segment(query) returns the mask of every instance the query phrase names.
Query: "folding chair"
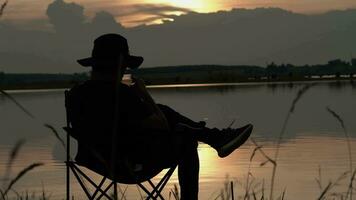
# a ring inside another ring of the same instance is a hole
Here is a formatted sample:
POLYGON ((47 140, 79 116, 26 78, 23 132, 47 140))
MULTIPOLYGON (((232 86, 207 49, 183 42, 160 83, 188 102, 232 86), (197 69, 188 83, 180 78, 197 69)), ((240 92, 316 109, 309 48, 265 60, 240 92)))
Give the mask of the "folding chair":
MULTIPOLYGON (((177 165, 171 166, 156 186, 151 180, 151 179, 163 170, 159 170, 155 171, 149 175, 137 178, 138 177, 133 178, 127 177, 121 180, 118 178, 112 179, 109 175, 93 169, 89 166, 84 165, 74 160, 70 156, 70 148, 71 136, 75 139, 74 135, 74 131, 71 125, 71 121, 68 110, 69 109, 68 102, 68 96, 70 91, 65 91, 65 104, 66 110, 67 126, 63 128, 66 132, 66 144, 67 142, 66 151, 67 153, 65 162, 66 166, 66 199, 70 200, 70 177, 71 171, 83 190, 88 199, 92 200, 96 199, 98 200, 104 197, 110 200, 116 200, 108 194, 109 190, 112 188, 114 189, 115 199, 117 196, 117 183, 132 184, 137 184, 147 195, 146 200, 153 199, 158 199, 165 200, 161 193, 164 188, 175 170, 177 165), (84 167, 102 176, 101 181, 97 183, 88 175, 80 168, 84 167), (85 183, 89 183, 93 187, 96 189, 92 193, 85 183), (144 186, 143 183, 147 181, 150 189, 144 186)), ((135 172, 140 172, 136 170, 135 172)))

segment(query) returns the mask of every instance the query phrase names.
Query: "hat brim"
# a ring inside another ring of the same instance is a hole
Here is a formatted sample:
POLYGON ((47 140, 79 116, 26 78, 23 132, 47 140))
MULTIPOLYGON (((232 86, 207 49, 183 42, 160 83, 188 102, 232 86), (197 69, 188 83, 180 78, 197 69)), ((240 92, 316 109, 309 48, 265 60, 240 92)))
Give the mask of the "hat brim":
MULTIPOLYGON (((126 57, 125 61, 127 65, 130 69, 135 69, 139 67, 143 62, 144 61, 143 57, 139 56, 132 56, 130 55, 126 57)), ((92 57, 87 57, 89 58, 80 59, 76 61, 81 65, 85 67, 89 67, 95 65, 95 64, 99 64, 104 63, 102 64, 108 63, 108 61, 98 60, 92 57)))

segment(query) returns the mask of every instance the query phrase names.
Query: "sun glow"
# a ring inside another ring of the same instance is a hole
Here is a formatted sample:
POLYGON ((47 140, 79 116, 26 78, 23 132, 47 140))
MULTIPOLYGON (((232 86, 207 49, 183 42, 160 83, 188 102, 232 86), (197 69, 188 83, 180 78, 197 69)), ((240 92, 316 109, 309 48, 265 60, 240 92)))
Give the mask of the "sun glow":
POLYGON ((190 8, 194 10, 199 9, 201 9, 205 7, 204 2, 201 1, 203 0, 170 0, 169 3, 173 4, 175 6, 179 7, 190 8))
MULTIPOLYGON (((214 11, 218 9, 216 3, 215 3, 210 0, 155 0, 155 2, 153 3, 166 4, 173 6, 190 9, 193 11, 198 12, 210 12, 214 11)), ((152 1, 149 2, 152 3, 152 1)))

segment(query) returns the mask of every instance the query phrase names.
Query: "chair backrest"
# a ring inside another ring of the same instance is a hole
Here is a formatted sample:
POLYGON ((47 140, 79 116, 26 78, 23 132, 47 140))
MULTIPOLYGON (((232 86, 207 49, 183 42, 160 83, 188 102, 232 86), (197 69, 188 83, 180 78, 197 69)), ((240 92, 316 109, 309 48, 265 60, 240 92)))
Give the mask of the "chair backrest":
MULTIPOLYGON (((74 115, 77 111, 76 105, 73 104, 76 102, 73 102, 73 95, 72 91, 68 90, 65 90, 65 100, 66 118, 66 127, 64 128, 70 136, 78 140, 79 139, 79 135, 75 133, 72 129, 72 123, 73 113, 74 115)), ((77 114, 79 114, 78 112, 77 114)))
MULTIPOLYGON (((105 165, 102 159, 98 153, 91 151, 90 147, 86 143, 81 141, 80 133, 72 127, 72 123, 73 117, 76 117, 76 115, 80 115, 78 108, 80 106, 80 102, 76 102, 74 96, 73 91, 67 90, 65 92, 65 104, 66 112, 67 126, 62 128, 67 132, 67 142, 69 143, 71 137, 77 140, 78 144, 78 151, 75 159, 76 163, 89 169, 101 175, 116 181, 120 183, 129 184, 135 184, 143 182, 149 180, 155 176, 164 169, 149 169, 141 168, 139 164, 129 165, 125 162, 122 162, 117 166, 118 170, 115 174, 115 177, 110 177, 110 173, 108 171, 108 164, 105 165)), ((66 153, 70 154, 70 149, 68 148, 66 153)))

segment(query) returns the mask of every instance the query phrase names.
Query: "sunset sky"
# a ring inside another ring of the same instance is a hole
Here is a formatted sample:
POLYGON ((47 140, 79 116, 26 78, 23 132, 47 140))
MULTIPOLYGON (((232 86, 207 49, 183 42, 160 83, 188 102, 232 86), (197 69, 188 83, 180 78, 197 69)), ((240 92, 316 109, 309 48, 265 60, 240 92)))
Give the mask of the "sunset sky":
MULTIPOLYGON (((114 15, 117 20, 125 26, 134 26, 140 24, 159 23, 161 19, 169 19, 168 15, 175 14, 181 14, 189 11, 202 12, 214 12, 220 10, 230 10, 233 8, 245 8, 268 7, 277 7, 299 13, 319 13, 331 10, 356 8, 356 0, 290 0, 116 0, 65 0, 65 2, 74 2, 82 5, 85 9, 86 16, 93 16, 95 12, 102 11, 107 11, 114 15)), ((42 21, 46 19, 46 9, 51 0, 10 0, 3 19, 9 21, 15 21, 19 23, 29 21, 42 21)), ((5 0, 0 0, 1 3, 5 0)))
MULTIPOLYGON (((76 72, 82 69, 77 66, 76 59, 90 55, 93 39, 102 34, 110 32, 122 34, 128 38, 132 54, 145 56, 144 67, 211 64, 228 65, 253 65, 264 66, 272 61, 278 63, 291 63, 297 65, 326 63, 330 60, 338 58, 348 60, 356 54, 355 40, 356 26, 356 0, 171 0, 32 0, 8 0, 8 4, 0 20, 0 35, 7 40, 0 40, 1 71, 12 72, 76 72), (137 28, 128 28, 145 24, 137 28), (160 24, 154 26, 148 24, 160 24)), ((6 0, 0 0, 1 5, 6 0)))

